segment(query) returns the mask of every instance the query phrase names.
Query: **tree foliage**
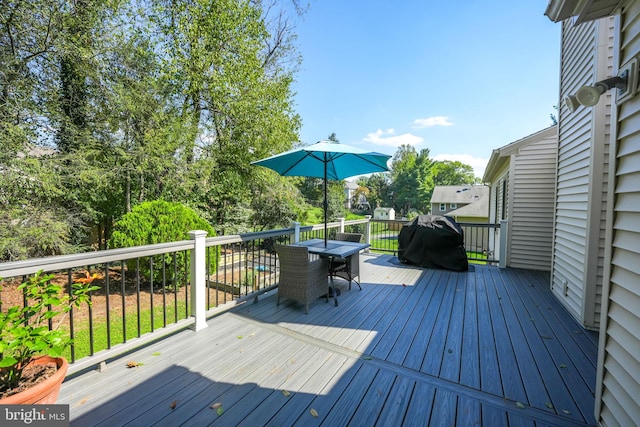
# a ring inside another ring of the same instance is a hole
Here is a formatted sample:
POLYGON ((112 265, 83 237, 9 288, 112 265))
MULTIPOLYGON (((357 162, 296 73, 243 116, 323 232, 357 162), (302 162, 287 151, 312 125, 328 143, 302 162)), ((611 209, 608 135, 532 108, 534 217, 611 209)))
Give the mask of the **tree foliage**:
POLYGON ((297 139, 301 121, 293 109, 291 84, 299 61, 294 42, 293 21, 304 10, 297 1, 191 0, 177 2, 169 0, 79 1, 31 0, 23 2, 3 2, 0 20, 0 168, 12 170, 11 176, 0 176, 2 187, 14 186, 18 177, 28 177, 43 186, 54 175, 56 198, 47 198, 43 187, 37 196, 22 197, 14 192, 5 194, 14 208, 3 210, 3 222, 10 225, 3 241, 3 260, 77 250, 81 243, 104 247, 116 220, 142 202, 160 199, 191 205, 220 232, 250 230, 255 220, 273 222, 273 218, 252 216, 251 203, 258 174, 249 162, 290 148, 297 139), (54 154, 47 160, 48 170, 35 171, 25 163, 16 161, 18 153, 26 154, 35 146, 50 146, 54 154), (35 239, 44 249, 27 251, 35 239), (59 231, 46 235, 44 228, 59 231), (31 207, 37 208, 38 218, 30 211, 31 207), (15 223, 26 226, 18 232, 15 223))
MULTIPOLYGON (((266 174, 249 163, 287 150, 299 142, 300 119, 294 108, 292 84, 300 62, 295 43, 295 21, 306 9, 298 0, 148 0, 88 1, 30 0, 26 1, 3 1, 0 16, 0 233, 0 260, 12 260, 106 247, 116 222, 139 205, 158 199, 189 206, 220 234, 237 233, 286 225, 294 217, 300 219, 305 202, 319 208, 324 198, 322 181, 314 178, 293 180, 266 174)), ((395 205, 397 210, 426 209, 433 186, 468 178, 464 165, 433 162, 427 151, 403 145, 395 155, 391 174, 374 174, 364 181, 371 207, 395 205)), ((343 182, 328 182, 328 219, 345 216, 343 182)), ((337 141, 335 132, 328 137, 337 141)))

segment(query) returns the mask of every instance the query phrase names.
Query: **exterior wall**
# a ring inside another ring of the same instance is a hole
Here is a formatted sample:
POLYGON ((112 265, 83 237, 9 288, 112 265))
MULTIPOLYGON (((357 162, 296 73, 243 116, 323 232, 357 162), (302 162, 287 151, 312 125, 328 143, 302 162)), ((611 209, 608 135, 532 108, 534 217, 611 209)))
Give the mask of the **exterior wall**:
MULTIPOLYGON (((610 92, 593 108, 579 107, 573 114, 563 105, 560 110, 557 179, 551 285, 552 291, 578 321, 588 328, 597 328, 599 324, 603 278, 606 199, 607 168, 609 147, 610 92)), ((563 22, 560 94, 562 98, 566 95, 575 93, 580 87, 612 75, 612 56, 613 18, 603 19, 574 26, 571 19, 563 22)))
MULTIPOLYGON (((495 182, 491 182, 489 208, 489 223, 494 224, 500 224, 501 220, 507 219, 507 202, 506 197, 509 178, 509 172, 508 168, 504 168, 503 170, 498 172, 495 182)), ((509 233, 508 226, 506 230, 495 229, 495 239, 489 239, 489 251, 493 252, 496 256, 500 253, 500 244, 501 240, 500 235, 501 232, 509 233)), ((505 265, 508 265, 509 259, 509 249, 507 246, 506 255, 505 265)))
POLYGON ((432 203, 431 206, 431 214, 434 215, 448 215, 450 211, 451 212, 461 208, 462 207, 467 205, 469 204, 458 203, 453 205, 456 207, 452 207, 452 203, 432 203), (444 211, 440 210, 440 206, 441 204, 445 204, 445 209, 444 211))
POLYGON ((522 268, 551 271, 551 251, 552 245, 556 166, 557 138, 554 127, 553 133, 540 140, 522 147, 511 158, 510 164, 511 188, 508 212, 510 234, 509 235, 509 267, 522 268))
MULTIPOLYGON (((619 106, 614 112, 617 137, 611 151, 615 160, 611 175, 615 181, 609 188, 614 193, 609 199, 614 204, 610 212, 611 229, 606 238, 609 249, 605 255, 605 288, 603 294, 603 324, 601 328, 596 398, 596 417, 604 426, 625 425, 638 425, 640 418, 640 198, 640 93, 636 93, 633 98, 619 106)), ((617 64, 623 64, 640 53, 640 2, 628 0, 624 2, 618 25, 620 32, 617 64)))

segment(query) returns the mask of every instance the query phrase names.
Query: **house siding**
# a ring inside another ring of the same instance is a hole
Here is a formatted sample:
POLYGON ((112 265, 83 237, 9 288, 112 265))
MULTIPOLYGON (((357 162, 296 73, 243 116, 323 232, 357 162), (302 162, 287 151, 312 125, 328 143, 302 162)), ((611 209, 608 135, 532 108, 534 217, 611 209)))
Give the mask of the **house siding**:
POLYGON ((510 267, 551 271, 551 254, 553 230, 553 215, 554 209, 557 136, 554 131, 552 136, 543 139, 520 148, 517 154, 513 155, 511 161, 512 193, 510 211, 510 267))
MULTIPOLYGON (((506 168, 499 172, 496 180, 491 183, 489 211, 489 223, 494 224, 500 224, 501 220, 506 219, 508 218, 502 216, 502 212, 508 212, 506 209, 507 200, 503 199, 503 186, 508 188, 508 176, 509 172, 508 168, 506 168)), ((494 253, 494 257, 501 253, 500 248, 501 239, 500 234, 503 232, 509 235, 508 225, 506 230, 495 229, 494 233, 495 233, 494 239, 489 239, 489 251, 494 253)), ((505 266, 509 262, 509 258, 508 241, 505 253, 505 266)))
MULTIPOLYGON (((606 426, 623 425, 638 425, 640 418, 640 324, 640 96, 637 92, 633 98, 619 106, 617 112, 617 138, 614 150, 616 161, 612 169, 614 173, 612 222, 611 235, 606 237, 611 244, 610 262, 608 274, 608 286, 605 290, 604 324, 601 330, 599 368, 597 381, 596 414, 601 424, 606 426)), ((640 1, 626 1, 619 17, 621 33, 619 39, 619 65, 640 54, 640 1)))
MULTIPOLYGON (((551 264, 551 289, 573 316, 587 328, 598 328, 600 319, 603 278, 607 199, 606 191, 610 132, 610 93, 594 108, 579 107, 573 114, 563 105, 560 110, 557 179, 557 188, 555 198, 555 227, 553 233, 553 256, 551 264)), ((569 20, 563 22, 562 36, 561 79, 560 85, 561 97, 575 93, 580 87, 612 74, 614 21, 611 17, 576 26, 569 20)))

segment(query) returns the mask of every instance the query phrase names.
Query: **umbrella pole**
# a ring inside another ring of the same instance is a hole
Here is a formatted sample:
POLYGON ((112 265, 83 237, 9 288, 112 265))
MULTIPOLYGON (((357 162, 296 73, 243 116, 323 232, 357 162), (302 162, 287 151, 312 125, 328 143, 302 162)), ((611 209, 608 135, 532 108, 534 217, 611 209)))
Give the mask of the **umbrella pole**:
POLYGON ((327 212, 328 208, 327 191, 327 155, 325 152, 324 159, 324 214, 324 241, 325 249, 327 246, 327 212))

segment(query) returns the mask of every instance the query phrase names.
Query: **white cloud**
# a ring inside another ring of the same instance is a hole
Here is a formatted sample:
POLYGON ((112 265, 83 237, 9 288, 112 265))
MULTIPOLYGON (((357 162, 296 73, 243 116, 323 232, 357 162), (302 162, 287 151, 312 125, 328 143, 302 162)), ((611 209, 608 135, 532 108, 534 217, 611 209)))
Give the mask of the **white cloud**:
POLYGON ((424 128, 422 127, 445 126, 451 126, 454 124, 449 121, 449 117, 445 116, 436 116, 432 117, 424 118, 420 119, 416 119, 413 123, 415 127, 424 128))
POLYGON ((407 133, 399 135, 395 135, 394 129, 389 129, 386 131, 379 129, 375 132, 369 133, 364 137, 364 141, 378 145, 385 146, 398 147, 404 144, 416 146, 425 140, 421 137, 407 133))
POLYGON ((488 163, 489 159, 477 158, 467 154, 439 154, 431 157, 432 159, 440 161, 447 160, 454 161, 458 161, 465 164, 472 166, 475 176, 481 178, 484 174, 486 167, 488 163))

